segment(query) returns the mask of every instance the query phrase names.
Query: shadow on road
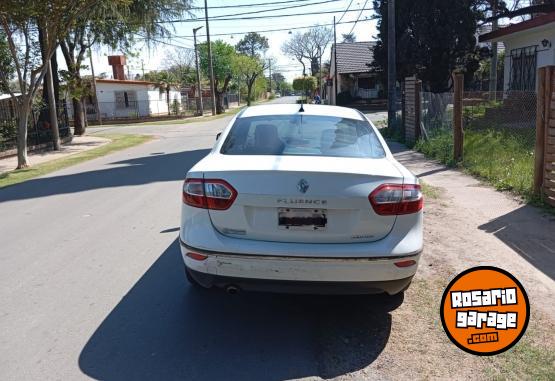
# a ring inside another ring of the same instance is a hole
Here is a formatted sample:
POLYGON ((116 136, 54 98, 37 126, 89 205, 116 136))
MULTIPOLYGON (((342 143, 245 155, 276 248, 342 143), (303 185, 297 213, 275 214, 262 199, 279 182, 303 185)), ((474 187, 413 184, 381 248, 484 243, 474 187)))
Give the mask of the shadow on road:
POLYGON ((330 378, 366 367, 376 359, 387 343, 391 327, 391 311, 402 303, 402 296, 394 297, 377 296, 367 297, 319 297, 247 293, 231 296, 219 290, 198 290, 188 285, 185 280, 177 239, 159 258, 104 320, 86 344, 79 357, 79 366, 86 375, 98 379, 108 380, 125 379, 144 380, 148 379, 225 380, 263 379, 278 380, 315 376, 330 378))
POLYGON ((519 254, 532 265, 555 281, 555 238, 554 233, 555 217, 541 216, 537 208, 529 206, 524 206, 480 226, 478 228, 494 235, 519 254))
POLYGON ((136 185, 158 182, 184 179, 188 170, 210 151, 205 149, 166 154, 151 155, 112 163, 106 169, 33 179, 20 184, 0 189, 0 202, 15 200, 38 198, 52 195, 73 193, 103 188, 136 185))

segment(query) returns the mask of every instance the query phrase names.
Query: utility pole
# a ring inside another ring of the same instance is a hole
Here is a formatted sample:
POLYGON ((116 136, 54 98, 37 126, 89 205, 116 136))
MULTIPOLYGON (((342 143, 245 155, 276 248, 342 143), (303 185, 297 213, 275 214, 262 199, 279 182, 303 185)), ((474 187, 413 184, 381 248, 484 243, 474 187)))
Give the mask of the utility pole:
POLYGON ((271 63, 271 59, 268 59, 269 67, 269 84, 270 94, 272 94, 272 80, 271 63))
MULTIPOLYGON (((47 67, 46 80, 48 94, 49 106, 50 121, 53 141, 53 150, 60 150, 60 142, 58 122, 57 107, 54 88, 53 81, 52 67, 50 58, 46 57, 46 63, 47 67)), ((48 36, 48 28, 44 27, 43 36, 45 46, 47 46, 48 36)))
POLYGON ((320 100, 322 101, 323 96, 323 92, 322 73, 322 50, 320 45, 319 48, 319 77, 320 81, 319 92, 320 100))
MULTIPOLYGON (((490 95, 490 100, 496 100, 497 82, 497 74, 498 52, 498 43, 495 41, 491 43, 491 53, 489 89, 490 95)), ((492 24, 492 32, 498 29, 498 19, 496 18, 497 12, 497 0, 493 0, 492 5, 492 17, 494 17, 492 24)))
MULTIPOLYGON (((97 91, 95 74, 92 55, 90 39, 90 36, 88 36, 88 43, 89 47, 88 48, 90 61, 92 78, 92 85, 93 89, 95 106, 97 119, 99 125, 102 125, 102 120, 97 95, 97 91)), ((143 78, 144 76, 144 69, 143 71, 143 78)))
POLYGON ((144 79, 145 74, 144 69, 144 62, 145 61, 141 60, 141 64, 142 76, 143 81, 144 79))
POLYGON ((396 117, 396 35, 395 28, 396 30, 395 21, 395 0, 388 0, 388 76, 388 126, 392 126, 396 117))
POLYGON ((337 106, 338 85, 338 80, 339 78, 337 64, 337 49, 336 28, 336 20, 335 15, 333 20, 334 38, 334 66, 335 70, 334 75, 334 100, 333 104, 337 106))
POLYGON ((202 26, 193 29, 194 40, 195 56, 197 87, 198 94, 197 101, 197 113, 199 116, 203 116, 203 115, 202 92, 200 74, 199 64, 198 57, 198 51, 196 39, 196 32, 202 28, 202 26))
POLYGON ((212 111, 212 115, 216 115, 216 103, 215 90, 214 79, 213 62, 212 57, 210 37, 209 28, 208 13, 207 0, 204 1, 205 7, 205 20, 207 32, 206 31, 207 37, 207 46, 209 62, 210 85, 211 89, 212 111))

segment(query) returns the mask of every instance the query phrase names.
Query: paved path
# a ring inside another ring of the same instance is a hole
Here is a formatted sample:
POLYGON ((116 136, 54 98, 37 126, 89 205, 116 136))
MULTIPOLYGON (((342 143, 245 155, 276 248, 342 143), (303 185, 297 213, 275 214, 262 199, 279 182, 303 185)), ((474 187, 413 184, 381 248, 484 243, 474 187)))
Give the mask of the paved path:
MULTIPOLYGON (((46 162, 89 150, 101 146, 110 142, 110 140, 97 136, 75 136, 70 143, 62 145, 60 151, 45 151, 33 152, 29 154, 29 160, 32 165, 38 165, 46 162)), ((11 171, 17 167, 17 155, 5 158, 0 158, 0 173, 11 171)))

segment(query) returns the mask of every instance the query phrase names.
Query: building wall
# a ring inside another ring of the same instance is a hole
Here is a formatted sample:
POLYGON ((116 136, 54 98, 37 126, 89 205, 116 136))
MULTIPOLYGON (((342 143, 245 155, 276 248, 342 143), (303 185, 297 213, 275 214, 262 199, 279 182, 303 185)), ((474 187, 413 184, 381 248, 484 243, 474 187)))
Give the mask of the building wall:
MULTIPOLYGON (((99 108, 103 118, 111 119, 116 118, 135 118, 157 115, 168 115, 168 105, 165 91, 160 92, 154 85, 148 83, 142 84, 117 82, 113 83, 97 81, 97 97, 99 104, 99 108), (126 97, 122 97, 122 93, 126 93, 126 97)), ((170 92, 170 104, 175 100, 181 105, 181 96, 180 92, 172 89, 170 92)))
MULTIPOLYGON (((530 30, 503 37, 503 41, 505 46, 504 86, 504 90, 508 90, 509 88, 511 64, 511 50, 536 45, 538 46, 537 57, 537 68, 543 67, 551 65, 555 65, 555 22, 546 26, 546 28, 540 28, 536 30, 530 30), (552 45, 545 48, 542 45, 542 40, 547 39, 550 43, 552 45)), ((537 84, 537 76, 536 78, 536 86, 537 84)))

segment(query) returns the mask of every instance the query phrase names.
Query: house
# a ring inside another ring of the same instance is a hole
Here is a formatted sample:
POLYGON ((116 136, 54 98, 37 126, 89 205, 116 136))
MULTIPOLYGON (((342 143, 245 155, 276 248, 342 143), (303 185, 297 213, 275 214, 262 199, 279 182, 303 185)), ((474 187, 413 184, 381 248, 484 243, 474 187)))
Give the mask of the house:
POLYGON ((504 91, 537 91, 537 74, 538 68, 550 65, 555 65, 555 11, 545 14, 539 15, 529 20, 514 24, 480 35, 479 43, 498 41, 505 44, 504 83, 503 87, 504 91))
POLYGON ((372 72, 370 65, 373 60, 373 47, 376 45, 374 41, 366 42, 338 43, 336 50, 334 45, 331 50, 331 55, 330 78, 328 92, 331 104, 337 104, 335 97, 336 88, 338 95, 342 93, 347 93, 350 98, 371 99, 378 98, 382 89, 383 89, 377 78, 377 75, 372 72))
MULTIPOLYGON (((180 89, 171 87, 168 92, 165 88, 157 87, 157 83, 140 80, 130 80, 126 78, 124 67, 126 63, 125 56, 109 56, 108 60, 113 69, 113 79, 96 79, 96 98, 102 119, 138 118, 150 116, 167 115, 172 111, 174 107, 181 107, 181 102, 182 98, 180 89)), ((91 96, 85 99, 87 113, 89 120, 94 120, 96 112, 95 99, 91 96)))

